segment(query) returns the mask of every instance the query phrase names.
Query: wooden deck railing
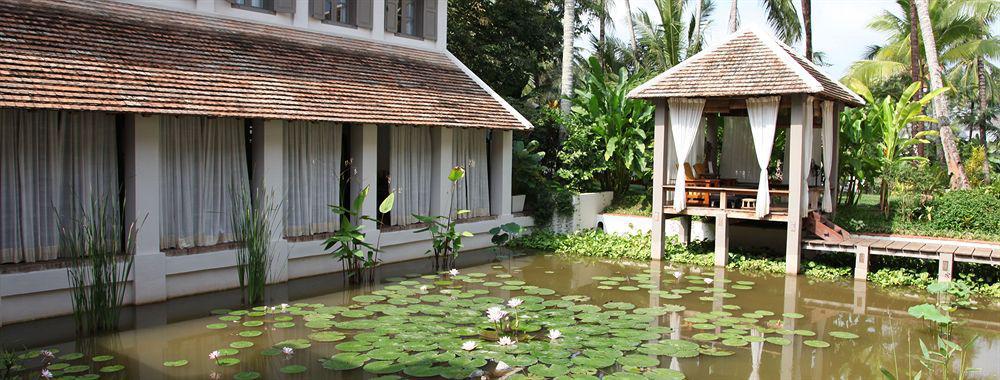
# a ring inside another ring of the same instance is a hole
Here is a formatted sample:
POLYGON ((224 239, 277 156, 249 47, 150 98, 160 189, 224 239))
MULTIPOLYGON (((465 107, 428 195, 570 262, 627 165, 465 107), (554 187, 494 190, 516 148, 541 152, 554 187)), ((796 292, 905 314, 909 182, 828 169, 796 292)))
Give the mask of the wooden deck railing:
MULTIPOLYGON (((711 207, 711 199, 710 195, 718 195, 718 204, 716 207, 723 210, 730 209, 742 209, 739 204, 734 207, 729 207, 728 203, 730 196, 741 195, 747 195, 755 198, 757 193, 757 188, 735 187, 695 186, 685 186, 685 190, 689 197, 688 205, 698 207, 711 207), (691 194, 704 194, 703 201, 692 201, 691 194)), ((785 189, 770 189, 769 194, 773 197, 783 197, 787 198, 789 195, 789 190, 785 189)), ((667 203, 673 199, 666 197, 666 191, 674 191, 675 185, 673 184, 663 185, 664 199, 667 203)), ((810 195, 811 199, 819 199, 816 195, 823 190, 817 187, 810 187, 810 195)), ((772 212, 782 208, 772 206, 772 212)))

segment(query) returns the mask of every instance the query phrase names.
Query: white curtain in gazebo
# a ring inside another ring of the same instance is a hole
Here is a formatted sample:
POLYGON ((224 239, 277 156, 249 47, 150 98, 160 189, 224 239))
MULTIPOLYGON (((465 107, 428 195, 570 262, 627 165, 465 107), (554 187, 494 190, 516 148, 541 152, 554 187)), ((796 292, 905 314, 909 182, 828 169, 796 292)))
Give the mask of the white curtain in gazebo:
POLYGON ((770 200, 767 168, 769 163, 773 144, 780 97, 775 96, 771 97, 751 98, 746 99, 751 131, 753 138, 759 172, 759 182, 755 213, 758 218, 766 216, 770 211, 770 200))
POLYGON ((833 168, 834 142, 833 144, 835 131, 833 124, 834 113, 832 101, 824 101, 822 104, 822 133, 824 180, 823 199, 822 208, 824 212, 833 212, 833 201, 831 187, 833 168))
POLYGON ((758 179, 759 173, 749 121, 746 117, 725 117, 723 137, 721 147, 719 174, 721 178, 731 178, 741 182, 752 182, 758 179))
POLYGON ((806 216, 809 210, 809 177, 811 170, 812 163, 814 134, 813 127, 813 103, 814 99, 807 96, 805 108, 805 122, 803 134, 803 147, 802 168, 801 179, 802 183, 801 208, 801 217, 806 216))
POLYGON ((671 98, 667 101, 669 105, 670 129, 674 144, 678 166, 676 185, 674 196, 674 209, 678 212, 686 208, 686 200, 684 168, 683 166, 694 143, 700 123, 706 99, 671 98))

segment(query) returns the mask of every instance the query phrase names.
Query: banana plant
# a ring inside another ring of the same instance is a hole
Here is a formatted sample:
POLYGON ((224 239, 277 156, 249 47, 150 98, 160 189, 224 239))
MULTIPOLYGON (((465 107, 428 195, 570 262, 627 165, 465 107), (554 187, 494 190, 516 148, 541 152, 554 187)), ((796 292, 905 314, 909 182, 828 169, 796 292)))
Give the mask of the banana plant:
MULTIPOLYGON (((380 235, 375 244, 370 243, 367 238, 367 233, 364 229, 364 221, 372 221, 381 227, 382 223, 379 220, 363 213, 362 208, 370 188, 367 186, 362 189, 349 208, 336 205, 330 205, 329 210, 340 217, 340 228, 324 241, 325 250, 333 249, 331 255, 341 262, 350 282, 361 283, 365 278, 372 279, 374 269, 380 262, 378 255, 380 251, 380 235)), ((391 192, 380 204, 378 210, 382 214, 390 212, 394 205, 395 193, 391 192)))
POLYGON ((462 238, 474 236, 469 231, 456 231, 457 216, 469 213, 469 210, 462 209, 455 211, 457 183, 465 176, 465 169, 460 166, 455 166, 449 173, 448 178, 451 183, 451 199, 449 211, 447 216, 437 216, 413 215, 420 223, 427 224, 424 228, 414 231, 415 233, 430 232, 432 239, 432 248, 425 253, 435 255, 435 265, 447 269, 454 269, 459 254, 463 245, 462 238))

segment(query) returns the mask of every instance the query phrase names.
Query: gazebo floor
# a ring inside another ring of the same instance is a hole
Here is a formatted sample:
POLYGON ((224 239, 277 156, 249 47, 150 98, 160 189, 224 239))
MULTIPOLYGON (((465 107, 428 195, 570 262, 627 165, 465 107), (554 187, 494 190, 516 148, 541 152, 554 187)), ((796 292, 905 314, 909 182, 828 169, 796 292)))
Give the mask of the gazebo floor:
POLYGON ((755 214, 755 209, 751 208, 738 208, 740 209, 730 208, 722 209, 717 207, 699 206, 688 205, 685 209, 679 212, 675 211, 671 202, 664 207, 663 213, 666 215, 678 215, 693 216, 716 217, 724 214, 729 218, 734 219, 757 220, 784 222, 788 222, 788 213, 787 206, 781 205, 772 205, 770 209, 770 213, 763 218, 757 218, 755 214))

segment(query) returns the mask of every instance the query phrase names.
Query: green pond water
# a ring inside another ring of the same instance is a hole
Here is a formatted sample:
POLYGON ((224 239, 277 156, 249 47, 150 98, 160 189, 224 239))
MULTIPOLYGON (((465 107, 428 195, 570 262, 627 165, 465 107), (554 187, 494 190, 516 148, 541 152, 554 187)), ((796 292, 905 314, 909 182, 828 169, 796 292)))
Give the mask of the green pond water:
MULTIPOLYGON (((458 275, 432 272, 426 260, 385 266, 377 286, 343 289, 341 277, 327 276, 295 281, 269 290, 275 300, 266 307, 240 310, 234 291, 205 295, 125 310, 126 331, 87 339, 73 339, 71 319, 61 318, 4 326, 0 333, 4 347, 33 347, 22 355, 21 378, 38 379, 43 365, 42 348, 54 352, 47 367, 57 378, 226 379, 329 378, 333 379, 498 377, 516 370, 511 378, 716 379, 880 379, 880 366, 897 373, 918 367, 919 339, 930 342, 933 336, 926 325, 906 315, 907 307, 927 301, 917 294, 889 293, 857 282, 814 282, 800 276, 775 276, 673 266, 661 263, 635 264, 564 258, 542 254, 511 256, 481 252, 464 258, 458 275), (512 345, 499 345, 486 309, 500 305, 512 323, 515 313, 520 332, 499 334, 511 337, 512 345), (511 297, 524 302, 516 307, 506 306, 511 297), (560 336, 550 340, 551 330, 559 330, 560 336), (498 361, 507 366, 497 371, 498 361)), ((979 338, 967 354, 971 366, 982 369, 970 378, 1000 379, 1000 318, 994 308, 956 312, 966 323, 956 334, 961 341, 978 334, 979 338)))

